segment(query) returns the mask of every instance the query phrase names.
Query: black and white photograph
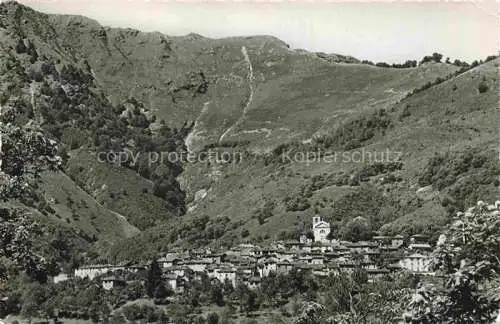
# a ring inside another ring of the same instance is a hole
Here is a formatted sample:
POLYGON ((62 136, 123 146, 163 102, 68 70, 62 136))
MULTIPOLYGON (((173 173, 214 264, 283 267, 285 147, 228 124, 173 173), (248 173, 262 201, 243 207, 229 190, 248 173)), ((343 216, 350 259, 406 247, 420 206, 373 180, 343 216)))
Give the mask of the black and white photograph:
POLYGON ((425 1, 393 0, 0 0, 0 324, 500 324, 500 2, 487 0, 425 1))

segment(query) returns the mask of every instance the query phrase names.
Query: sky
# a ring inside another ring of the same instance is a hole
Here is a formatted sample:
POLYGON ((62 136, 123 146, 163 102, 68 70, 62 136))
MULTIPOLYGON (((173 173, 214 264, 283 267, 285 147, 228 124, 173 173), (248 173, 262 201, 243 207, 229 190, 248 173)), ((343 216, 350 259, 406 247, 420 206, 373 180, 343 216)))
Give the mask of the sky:
POLYGON ((419 59, 434 52, 442 53, 445 57, 456 58, 470 62, 494 54, 498 54, 500 30, 499 17, 499 1, 467 1, 463 0, 419 1, 367 1, 361 2, 316 0, 296 1, 270 0, 204 0, 20 0, 25 4, 41 12, 85 15, 106 26, 135 28, 144 31, 158 31, 168 35, 183 35, 191 32, 214 38, 263 34, 276 36, 295 48, 348 55, 377 62, 395 63, 411 59, 419 59))

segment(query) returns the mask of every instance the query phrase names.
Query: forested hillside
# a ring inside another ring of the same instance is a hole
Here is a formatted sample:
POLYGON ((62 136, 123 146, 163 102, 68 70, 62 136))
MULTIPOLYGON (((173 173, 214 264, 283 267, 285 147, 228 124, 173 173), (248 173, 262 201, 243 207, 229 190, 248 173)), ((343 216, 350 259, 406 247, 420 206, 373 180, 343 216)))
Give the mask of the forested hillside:
POLYGON ((2 208, 15 208, 44 225, 50 239, 59 242, 50 256, 67 265, 90 260, 125 260, 145 258, 175 246, 230 245, 237 242, 292 238, 309 230, 311 217, 317 213, 336 227, 330 235, 358 241, 376 233, 408 235, 425 232, 435 239, 439 229, 450 221, 450 216, 480 198, 494 202, 498 192, 500 170, 498 164, 498 58, 492 57, 469 64, 435 53, 420 60, 397 64, 373 63, 338 54, 313 53, 292 49, 282 41, 270 36, 212 39, 193 34, 181 37, 100 26, 97 22, 83 17, 43 14, 13 2, 0 4, 0 100, 3 124, 39 126, 44 137, 55 142, 61 163, 53 171, 43 171, 34 188, 16 199, 10 199, 2 208), (150 163, 151 153, 237 153, 241 157, 228 163, 167 161, 150 163), (282 158, 311 151, 319 158, 306 162, 282 158), (126 151, 128 161, 100 161, 98 157, 126 151), (354 156, 368 157, 359 162, 354 156))

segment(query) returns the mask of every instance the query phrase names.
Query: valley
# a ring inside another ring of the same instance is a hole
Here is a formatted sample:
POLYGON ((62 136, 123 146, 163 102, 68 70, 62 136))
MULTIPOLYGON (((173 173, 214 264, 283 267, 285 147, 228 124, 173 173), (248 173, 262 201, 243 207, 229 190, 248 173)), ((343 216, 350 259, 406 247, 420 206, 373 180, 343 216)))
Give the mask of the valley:
MULTIPOLYGON (((433 247, 457 215, 481 200, 494 203, 500 195, 498 76, 500 59, 494 55, 469 63, 444 59, 437 52, 417 62, 401 64, 375 64, 341 54, 315 53, 293 48, 277 38, 265 35, 214 39, 195 34, 173 36, 130 29, 106 27, 87 17, 45 14, 11 1, 0 4, 0 94, 2 137, 2 179, 0 211, 7 221, 19 214, 41 229, 28 240, 29 259, 47 261, 35 273, 51 277, 61 270, 70 273, 81 265, 96 264, 148 263, 172 250, 226 249, 247 244, 259 246, 299 240, 302 235, 311 235, 311 218, 320 217, 330 225, 332 238, 357 244, 373 237, 426 236, 433 247), (152 160, 150 156, 193 156, 193 160, 152 160), (362 223, 369 236, 360 237, 347 230, 362 223), (100 156, 122 156, 128 157, 122 162, 98 160, 100 156), (232 157, 224 161, 201 159, 212 154, 232 157)), ((7 273, 19 266, 10 251, 1 256, 0 293, 8 287, 7 273)), ((21 228, 9 224, 9 231, 21 228)))

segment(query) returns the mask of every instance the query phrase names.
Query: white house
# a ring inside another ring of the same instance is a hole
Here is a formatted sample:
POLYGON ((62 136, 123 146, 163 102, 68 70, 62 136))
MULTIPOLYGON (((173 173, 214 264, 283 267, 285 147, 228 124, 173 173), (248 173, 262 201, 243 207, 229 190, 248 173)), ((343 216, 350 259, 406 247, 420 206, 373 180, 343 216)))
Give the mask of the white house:
POLYGON ((223 267, 218 269, 217 269, 215 273, 215 278, 216 278, 222 283, 223 283, 227 280, 229 280, 234 288, 235 286, 236 288, 236 270, 232 268, 229 268, 223 267))
POLYGON ((401 247, 404 243, 404 237, 400 235, 395 235, 391 240, 391 244, 392 246, 397 248, 401 247))
POLYGON ((260 285, 261 281, 260 277, 250 277, 247 284, 248 288, 253 290, 258 288, 260 285))
POLYGON ((178 285, 178 277, 174 274, 166 274, 168 275, 164 275, 163 278, 166 279, 167 282, 174 292, 181 292, 180 287, 181 289, 182 285, 178 285))
POLYGON ((118 271, 121 270, 125 270, 126 268, 122 266, 106 265, 89 265, 87 266, 83 266, 79 268, 74 270, 74 276, 78 278, 89 278, 89 280, 93 280, 95 277, 112 272, 118 271))
POLYGON ((124 285, 125 283, 123 280, 113 276, 109 276, 111 277, 106 277, 101 279, 102 286, 104 290, 110 290, 114 288, 115 286, 120 285, 124 285))
POLYGON ((70 279, 70 276, 68 274, 64 273, 61 273, 57 275, 53 277, 52 278, 52 282, 55 284, 66 281, 70 279))
POLYGON ((431 261, 429 256, 420 254, 419 253, 415 253, 405 257, 405 258, 399 261, 399 264, 401 267, 414 273, 425 273, 429 272, 429 268, 430 264, 431 261))
POLYGON ((276 272, 277 268, 277 264, 279 260, 273 257, 270 257, 265 260, 258 265, 258 270, 260 277, 265 277, 269 276, 270 272, 276 272))
POLYGON ((210 264, 211 264, 211 261, 200 259, 196 260, 190 260, 186 262, 185 263, 185 264, 187 267, 195 272, 201 272, 205 271, 206 267, 210 264))
POLYGON ((323 243, 329 242, 328 238, 327 237, 330 232, 330 224, 327 222, 321 220, 321 217, 317 216, 313 217, 313 226, 312 226, 314 237, 314 241, 317 242, 325 242, 323 243))

